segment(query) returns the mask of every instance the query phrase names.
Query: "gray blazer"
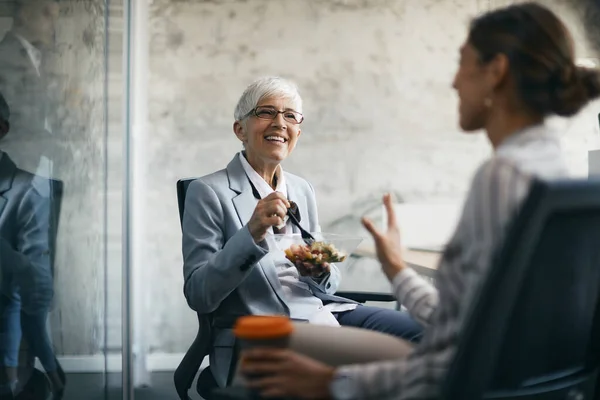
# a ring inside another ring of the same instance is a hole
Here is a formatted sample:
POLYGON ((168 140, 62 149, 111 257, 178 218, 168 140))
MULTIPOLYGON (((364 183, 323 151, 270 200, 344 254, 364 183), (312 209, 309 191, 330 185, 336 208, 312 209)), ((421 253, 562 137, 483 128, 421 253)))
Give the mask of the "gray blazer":
MULTIPOLYGON (((268 248, 267 243, 255 244, 247 226, 258 201, 253 194, 251 185, 237 154, 226 168, 198 179, 191 183, 187 192, 183 220, 184 293, 190 307, 200 313, 213 313, 216 327, 215 343, 209 358, 212 372, 220 386, 225 386, 233 354, 234 337, 228 325, 239 315, 289 315, 289 309, 286 304, 273 260, 267 256, 268 248), (225 321, 223 328, 219 329, 219 321, 225 321)), ((312 232, 319 231, 316 201, 313 187, 300 177, 284 172, 287 185, 288 198, 297 203, 301 214, 301 226, 312 232)), ((334 302, 347 303, 353 301, 333 295, 340 284, 340 271, 333 265, 330 275, 318 281, 308 278, 300 278, 311 287, 313 294, 325 303, 334 302)), ((294 233, 300 232, 294 227, 294 233)))
POLYGON ((52 231, 50 227, 51 201, 43 185, 47 183, 47 179, 38 177, 17 168, 7 154, 0 151, 0 295, 13 299, 18 292, 20 296, 22 311, 32 314, 49 309, 53 294, 53 284, 51 266, 51 253, 52 231))

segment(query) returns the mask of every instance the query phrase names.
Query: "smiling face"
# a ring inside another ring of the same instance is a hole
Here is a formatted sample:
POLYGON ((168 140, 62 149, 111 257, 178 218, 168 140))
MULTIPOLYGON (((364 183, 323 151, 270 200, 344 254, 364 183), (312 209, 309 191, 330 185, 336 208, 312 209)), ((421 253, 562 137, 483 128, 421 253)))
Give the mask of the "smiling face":
MULTIPOLYGON (((236 135, 244 144, 246 155, 250 164, 255 168, 260 168, 263 166, 274 166, 278 165, 291 154, 301 133, 300 125, 289 121, 291 114, 279 113, 272 119, 264 119, 259 117, 252 113, 241 121, 234 122, 234 131, 236 135)), ((276 97, 267 97, 258 102, 257 107, 270 107, 278 111, 295 111, 293 102, 287 99, 276 97)))

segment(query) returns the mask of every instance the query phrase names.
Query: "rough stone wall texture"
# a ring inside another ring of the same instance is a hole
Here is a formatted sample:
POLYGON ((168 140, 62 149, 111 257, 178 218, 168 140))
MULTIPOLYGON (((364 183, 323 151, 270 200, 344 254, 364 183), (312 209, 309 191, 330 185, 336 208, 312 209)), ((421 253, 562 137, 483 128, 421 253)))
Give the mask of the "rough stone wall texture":
POLYGON ((52 110, 57 133, 67 146, 57 164, 57 177, 64 182, 63 204, 59 229, 55 282, 55 304, 51 322, 54 343, 59 354, 93 354, 99 351, 104 333, 104 319, 105 231, 104 220, 105 198, 104 194, 105 156, 104 74, 105 62, 105 3, 101 1, 69 1, 61 5, 61 12, 57 26, 57 47, 48 64, 49 73, 52 77, 49 95, 57 107, 52 110))
POLYGON ((123 44, 123 1, 114 0, 109 3, 94 0, 76 1, 62 2, 57 32, 58 45, 49 66, 50 73, 54 76, 51 95, 57 105, 54 111, 63 140, 69 144, 63 160, 59 178, 65 182, 65 193, 59 229, 55 305, 51 318, 52 334, 58 353, 64 355, 90 355, 107 351, 120 351, 121 340, 122 208, 124 111, 123 44))
MULTIPOLYGON (((357 221, 361 214, 376 207, 382 192, 391 190, 407 201, 435 201, 461 198, 477 165, 491 153, 483 135, 463 135, 457 127, 457 100, 450 86, 470 16, 508 2, 473 0, 256 0, 154 1, 151 6, 150 73, 150 126, 143 159, 135 161, 142 177, 143 195, 136 199, 149 211, 138 238, 147 247, 142 262, 150 300, 148 306, 152 351, 183 351, 192 339, 197 322, 183 299, 179 225, 174 187, 177 178, 202 175, 224 167, 241 146, 232 133, 233 107, 246 85, 260 75, 277 74, 297 81, 305 101, 306 120, 299 145, 283 167, 308 179, 316 188, 323 229, 362 232, 357 221)), ((587 173, 587 150, 598 147, 597 103, 572 121, 553 121, 565 128, 565 147, 572 170, 581 176, 587 173)), ((350 267, 343 287, 387 290, 387 284, 374 263, 360 263, 350 267)), ((573 2, 557 1, 546 3, 558 10, 574 31, 580 56, 594 57, 573 2)))

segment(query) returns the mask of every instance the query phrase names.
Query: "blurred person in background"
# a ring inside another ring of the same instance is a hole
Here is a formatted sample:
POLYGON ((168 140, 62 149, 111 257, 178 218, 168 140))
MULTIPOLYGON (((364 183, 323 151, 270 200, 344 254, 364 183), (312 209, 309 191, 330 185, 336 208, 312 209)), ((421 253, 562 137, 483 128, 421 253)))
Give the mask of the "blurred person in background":
MULTIPOLYGON (((52 212, 52 203, 60 200, 52 198, 55 191, 51 178, 56 174, 55 161, 59 154, 59 142, 51 124, 47 72, 44 66, 50 52, 55 46, 55 25, 59 12, 59 2, 52 0, 17 0, 13 2, 12 26, 0 42, 0 90, 11 108, 10 123, 10 134, 1 143, 4 167, 10 161, 11 171, 14 166, 22 177, 24 172, 32 174, 29 200, 33 199, 34 193, 39 196, 37 207, 31 206, 30 212, 35 212, 39 219, 33 219, 31 223, 45 224, 49 250, 53 259, 56 221, 52 212), (49 214, 49 220, 43 217, 42 213, 49 214)), ((9 329, 12 335, 9 358, 13 358, 15 345, 18 350, 21 327, 17 325, 17 309, 21 300, 22 319, 20 323, 25 340, 21 344, 21 364, 19 368, 19 389, 25 384, 35 384, 35 369, 31 379, 24 380, 21 371, 32 370, 34 357, 39 357, 55 390, 55 398, 60 398, 64 385, 64 377, 51 349, 45 325, 50 305, 47 291, 52 291, 52 261, 46 262, 34 257, 30 260, 36 263, 37 268, 29 275, 29 279, 40 278, 47 273, 32 289, 38 290, 29 303, 27 289, 14 284, 20 280, 15 276, 13 280, 13 295, 3 298, 12 300, 7 309, 13 312, 3 316, 13 323, 9 329)), ((39 388, 25 387, 26 391, 42 396, 39 388)), ((8 225, 10 230, 21 228, 8 225)), ((37 245, 42 246, 41 238, 37 245)))

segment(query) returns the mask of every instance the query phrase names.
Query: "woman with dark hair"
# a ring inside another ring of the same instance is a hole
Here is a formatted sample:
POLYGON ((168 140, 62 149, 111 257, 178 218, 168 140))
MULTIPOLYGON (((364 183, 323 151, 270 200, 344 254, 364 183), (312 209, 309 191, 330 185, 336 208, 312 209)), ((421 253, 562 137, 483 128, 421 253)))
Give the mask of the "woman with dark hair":
POLYGON ((524 3, 492 11, 473 20, 466 41, 460 50, 460 63, 453 84, 459 98, 460 127, 466 132, 484 130, 494 150, 492 157, 481 165, 474 176, 459 224, 440 261, 435 287, 419 277, 403 260, 401 241, 389 195, 384 197, 389 223, 385 232, 378 231, 369 220, 362 221, 375 239, 378 257, 398 299, 425 328, 421 342, 403 358, 393 362, 346 366, 336 369, 288 350, 257 349, 244 353, 242 370, 245 374, 264 377, 248 383, 267 396, 289 396, 308 399, 422 399, 438 397, 441 383, 454 356, 465 312, 472 300, 473 290, 490 265, 493 252, 503 239, 507 225, 525 198, 534 179, 553 179, 568 176, 561 152, 558 134, 543 122, 551 115, 572 116, 590 101, 600 95, 600 76, 597 70, 575 66, 573 41, 567 29, 553 12, 535 3, 524 3))

